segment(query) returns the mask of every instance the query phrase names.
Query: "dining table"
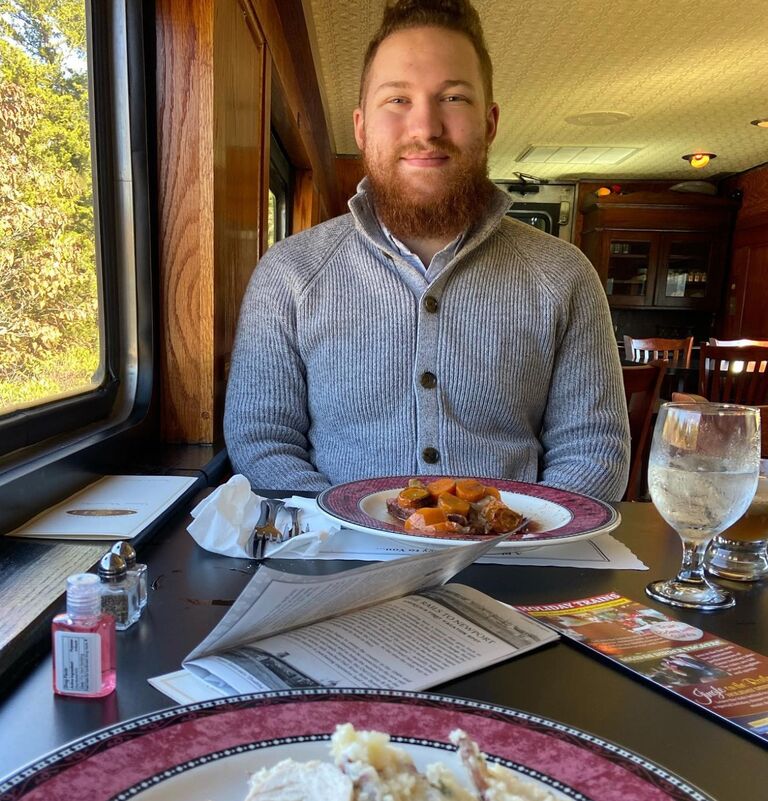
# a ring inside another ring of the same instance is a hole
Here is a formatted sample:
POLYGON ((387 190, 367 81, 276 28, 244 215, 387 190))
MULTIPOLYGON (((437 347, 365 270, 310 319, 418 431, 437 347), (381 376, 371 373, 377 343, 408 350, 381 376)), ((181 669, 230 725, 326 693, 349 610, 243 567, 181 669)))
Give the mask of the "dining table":
MULTIPOLYGON (((739 729, 564 637, 556 642, 433 688, 436 693, 512 708, 571 726, 638 754, 672 772, 716 801, 761 801, 768 797, 768 742, 739 729)), ((7 777, 70 742, 106 727, 176 705, 148 683, 148 678, 178 670, 183 658, 213 629, 260 566, 255 560, 222 556, 202 549, 186 531, 191 508, 201 495, 178 510, 162 531, 144 545, 139 558, 149 566, 149 602, 139 622, 117 635, 117 691, 102 699, 82 699, 53 695, 51 653, 41 655, 12 686, 0 688, 0 777, 7 777)), ((768 587, 763 583, 721 582, 736 594, 735 607, 715 614, 667 607, 645 596, 645 587, 650 580, 674 575, 680 566, 681 542, 649 502, 616 503, 622 521, 611 535, 631 549, 649 570, 622 570, 522 565, 472 564, 453 578, 511 606, 551 604, 616 592, 688 624, 762 654, 768 654, 768 587)), ((304 574, 326 574, 359 566, 359 561, 303 559, 266 560, 273 569, 304 574)), ((267 493, 276 498, 295 494, 289 491, 267 493)))

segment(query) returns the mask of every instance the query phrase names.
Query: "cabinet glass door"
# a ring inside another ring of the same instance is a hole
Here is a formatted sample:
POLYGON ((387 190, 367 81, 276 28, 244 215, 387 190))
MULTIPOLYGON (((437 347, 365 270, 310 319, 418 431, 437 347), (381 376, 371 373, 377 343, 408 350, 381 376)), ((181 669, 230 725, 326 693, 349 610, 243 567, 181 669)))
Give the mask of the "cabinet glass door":
POLYGON ((653 282, 652 267, 653 240, 649 237, 635 239, 618 237, 607 240, 607 271, 605 285, 606 293, 615 305, 645 305, 653 282))
POLYGON ((656 305, 693 307, 707 307, 716 288, 712 286, 713 240, 705 235, 689 234, 665 234, 662 242, 659 272, 655 296, 656 305))

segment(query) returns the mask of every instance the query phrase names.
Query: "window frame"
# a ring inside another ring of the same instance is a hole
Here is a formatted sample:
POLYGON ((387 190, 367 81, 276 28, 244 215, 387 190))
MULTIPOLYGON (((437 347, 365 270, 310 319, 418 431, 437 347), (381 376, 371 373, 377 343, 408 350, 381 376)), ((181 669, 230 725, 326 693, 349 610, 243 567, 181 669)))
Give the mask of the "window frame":
POLYGON ((275 242, 286 238, 292 232, 292 221, 293 191, 294 187, 293 170, 285 150, 282 146, 273 130, 270 135, 269 189, 276 198, 275 219, 275 242))
POLYGON ((152 398, 154 363, 153 323, 156 292, 153 286, 152 265, 155 248, 152 237, 153 208, 149 188, 153 167, 154 131, 150 127, 151 90, 145 77, 152 74, 154 4, 115 0, 100 2, 85 0, 88 50, 92 166, 94 186, 94 223, 98 270, 99 305, 104 374, 101 385, 91 391, 16 410, 0 418, 0 509, 9 500, 0 514, 0 532, 56 498, 84 483, 82 457, 77 467, 69 471, 64 461, 73 456, 85 456, 90 448, 131 429, 146 418, 152 398), (48 481, 53 465, 65 469, 59 480, 48 481), (33 493, 19 491, 34 476, 39 478, 33 493))

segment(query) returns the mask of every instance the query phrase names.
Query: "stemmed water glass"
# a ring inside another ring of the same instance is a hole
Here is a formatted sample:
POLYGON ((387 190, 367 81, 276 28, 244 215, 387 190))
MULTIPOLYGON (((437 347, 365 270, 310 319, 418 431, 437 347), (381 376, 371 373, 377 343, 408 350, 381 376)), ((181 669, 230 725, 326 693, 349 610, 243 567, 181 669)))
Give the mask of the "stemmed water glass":
POLYGON ((661 515, 677 532, 683 543, 682 567, 675 578, 652 582, 646 589, 647 594, 656 600, 672 605, 707 611, 727 608, 735 604, 732 594, 707 582, 703 570, 704 553, 711 539, 734 523, 746 510, 755 493, 758 477, 760 449, 760 420, 758 410, 749 407, 712 403, 665 403, 660 408, 652 440, 648 472, 649 489, 652 500, 661 515))

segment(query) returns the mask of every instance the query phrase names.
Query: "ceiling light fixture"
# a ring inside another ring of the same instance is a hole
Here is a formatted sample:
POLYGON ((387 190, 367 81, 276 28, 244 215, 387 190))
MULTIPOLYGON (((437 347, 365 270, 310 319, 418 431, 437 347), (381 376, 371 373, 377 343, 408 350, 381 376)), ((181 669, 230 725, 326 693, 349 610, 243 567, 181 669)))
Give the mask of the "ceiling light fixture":
POLYGON ((625 160, 636 153, 640 148, 616 146, 593 146, 575 145, 571 146, 549 145, 531 145, 515 160, 520 163, 577 164, 591 165, 597 168, 607 165, 615 165, 625 160))
POLYGON ((597 111, 593 112, 586 112, 564 118, 566 122, 573 125, 588 126, 600 126, 616 124, 631 119, 631 117, 628 113, 615 111, 597 111))
POLYGON ((760 118, 758 119, 752 120, 750 124, 759 127, 764 128, 768 128, 768 118, 760 118))
POLYGON ((682 158, 690 163, 692 167, 699 169, 707 166, 711 160, 717 157, 716 154, 712 153, 698 152, 698 153, 683 155, 682 158))

